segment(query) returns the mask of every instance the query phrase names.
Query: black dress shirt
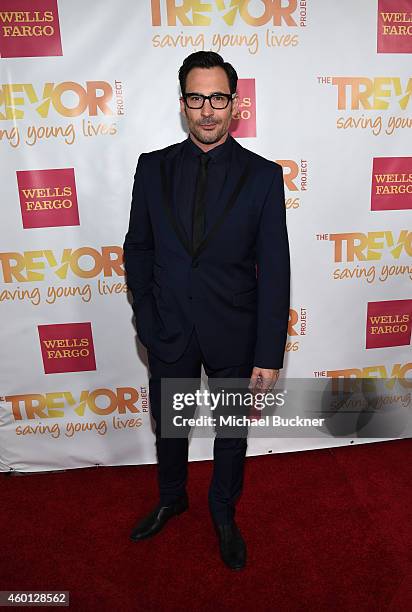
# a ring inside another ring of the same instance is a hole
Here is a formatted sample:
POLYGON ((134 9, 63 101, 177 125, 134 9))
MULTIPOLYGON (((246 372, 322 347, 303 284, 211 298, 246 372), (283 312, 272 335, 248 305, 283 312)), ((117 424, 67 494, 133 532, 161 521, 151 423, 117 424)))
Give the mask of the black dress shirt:
MULTIPOLYGON (((185 234, 190 244, 192 243, 192 229, 194 202, 197 176, 199 168, 199 158, 204 152, 188 137, 182 149, 182 154, 178 162, 174 179, 174 202, 176 219, 185 234)), ((204 235, 208 232, 219 213, 223 209, 224 203, 220 199, 229 170, 232 153, 233 139, 229 134, 224 143, 210 150, 207 155, 211 158, 208 165, 205 204, 205 218, 204 235)))

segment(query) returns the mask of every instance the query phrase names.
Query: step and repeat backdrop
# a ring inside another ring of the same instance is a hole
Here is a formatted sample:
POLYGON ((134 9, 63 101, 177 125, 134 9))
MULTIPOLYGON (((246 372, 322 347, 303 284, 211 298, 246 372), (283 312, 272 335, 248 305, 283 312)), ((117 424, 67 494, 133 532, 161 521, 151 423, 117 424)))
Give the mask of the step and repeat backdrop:
MULTIPOLYGON (((170 0, 119 0, 112 2, 69 0, 0 0, 0 74, 1 227, 0 262, 1 366, 0 381, 0 470, 34 471, 88 466, 154 463, 156 458, 149 408, 147 354, 136 338, 124 274, 122 246, 128 225, 133 178, 139 154, 183 140, 187 135, 179 111, 178 69, 189 52, 214 49, 238 69, 241 116, 231 132, 242 145, 283 166, 292 269, 292 288, 289 331, 283 374, 293 378, 354 377, 400 379, 406 405, 411 391, 412 249, 411 215, 412 201, 412 0, 170 0)), ((338 438, 254 438, 249 441, 249 455, 366 442, 365 438, 349 436, 338 438)), ((192 439, 191 460, 211 458, 212 439, 192 439)))

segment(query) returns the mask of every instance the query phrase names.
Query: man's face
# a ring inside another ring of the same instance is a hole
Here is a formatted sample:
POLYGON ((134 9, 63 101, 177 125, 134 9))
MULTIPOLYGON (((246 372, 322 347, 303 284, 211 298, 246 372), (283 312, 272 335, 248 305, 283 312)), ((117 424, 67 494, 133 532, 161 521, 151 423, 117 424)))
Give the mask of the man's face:
MULTIPOLYGON (((225 138, 228 131, 232 118, 236 116, 238 112, 238 101, 236 97, 225 109, 213 109, 210 104, 210 100, 205 100, 203 107, 200 109, 192 109, 187 107, 182 99, 180 102, 181 112, 185 115, 190 133, 199 142, 206 145, 217 143, 225 138)), ((223 93, 230 94, 230 90, 228 78, 224 69, 220 67, 214 67, 212 68, 193 68, 188 74, 186 80, 186 93, 196 93, 206 95, 210 95, 214 93, 223 93)))

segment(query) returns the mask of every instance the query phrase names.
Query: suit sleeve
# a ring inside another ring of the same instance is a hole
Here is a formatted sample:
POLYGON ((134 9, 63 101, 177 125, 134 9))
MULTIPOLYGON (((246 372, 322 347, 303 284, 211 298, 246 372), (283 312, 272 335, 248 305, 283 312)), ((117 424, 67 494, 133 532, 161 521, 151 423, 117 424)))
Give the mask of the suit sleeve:
POLYGON ((287 335, 290 301, 290 261, 289 246, 286 222, 286 211, 282 168, 278 165, 264 202, 259 224, 256 247, 257 279, 258 296, 257 313, 257 338, 255 348, 254 365, 258 367, 276 369, 282 368, 287 335))
POLYGON ((134 178, 129 224, 123 247, 124 253, 124 262, 127 284, 133 295, 133 308, 136 312, 146 296, 151 293, 153 273, 154 243, 151 223, 143 183, 142 168, 144 161, 144 154, 140 154, 134 178))

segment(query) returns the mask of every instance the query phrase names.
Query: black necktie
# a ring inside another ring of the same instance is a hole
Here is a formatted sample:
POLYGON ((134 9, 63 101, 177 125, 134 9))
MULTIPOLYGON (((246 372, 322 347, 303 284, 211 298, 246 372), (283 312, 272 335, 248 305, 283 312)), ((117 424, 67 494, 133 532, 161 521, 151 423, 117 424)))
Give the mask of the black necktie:
POLYGON ((193 213, 192 246, 192 251, 194 252, 202 241, 204 233, 205 217, 205 201, 207 182, 207 168, 210 158, 207 154, 201 154, 199 160, 199 167, 197 177, 194 204, 193 213))

